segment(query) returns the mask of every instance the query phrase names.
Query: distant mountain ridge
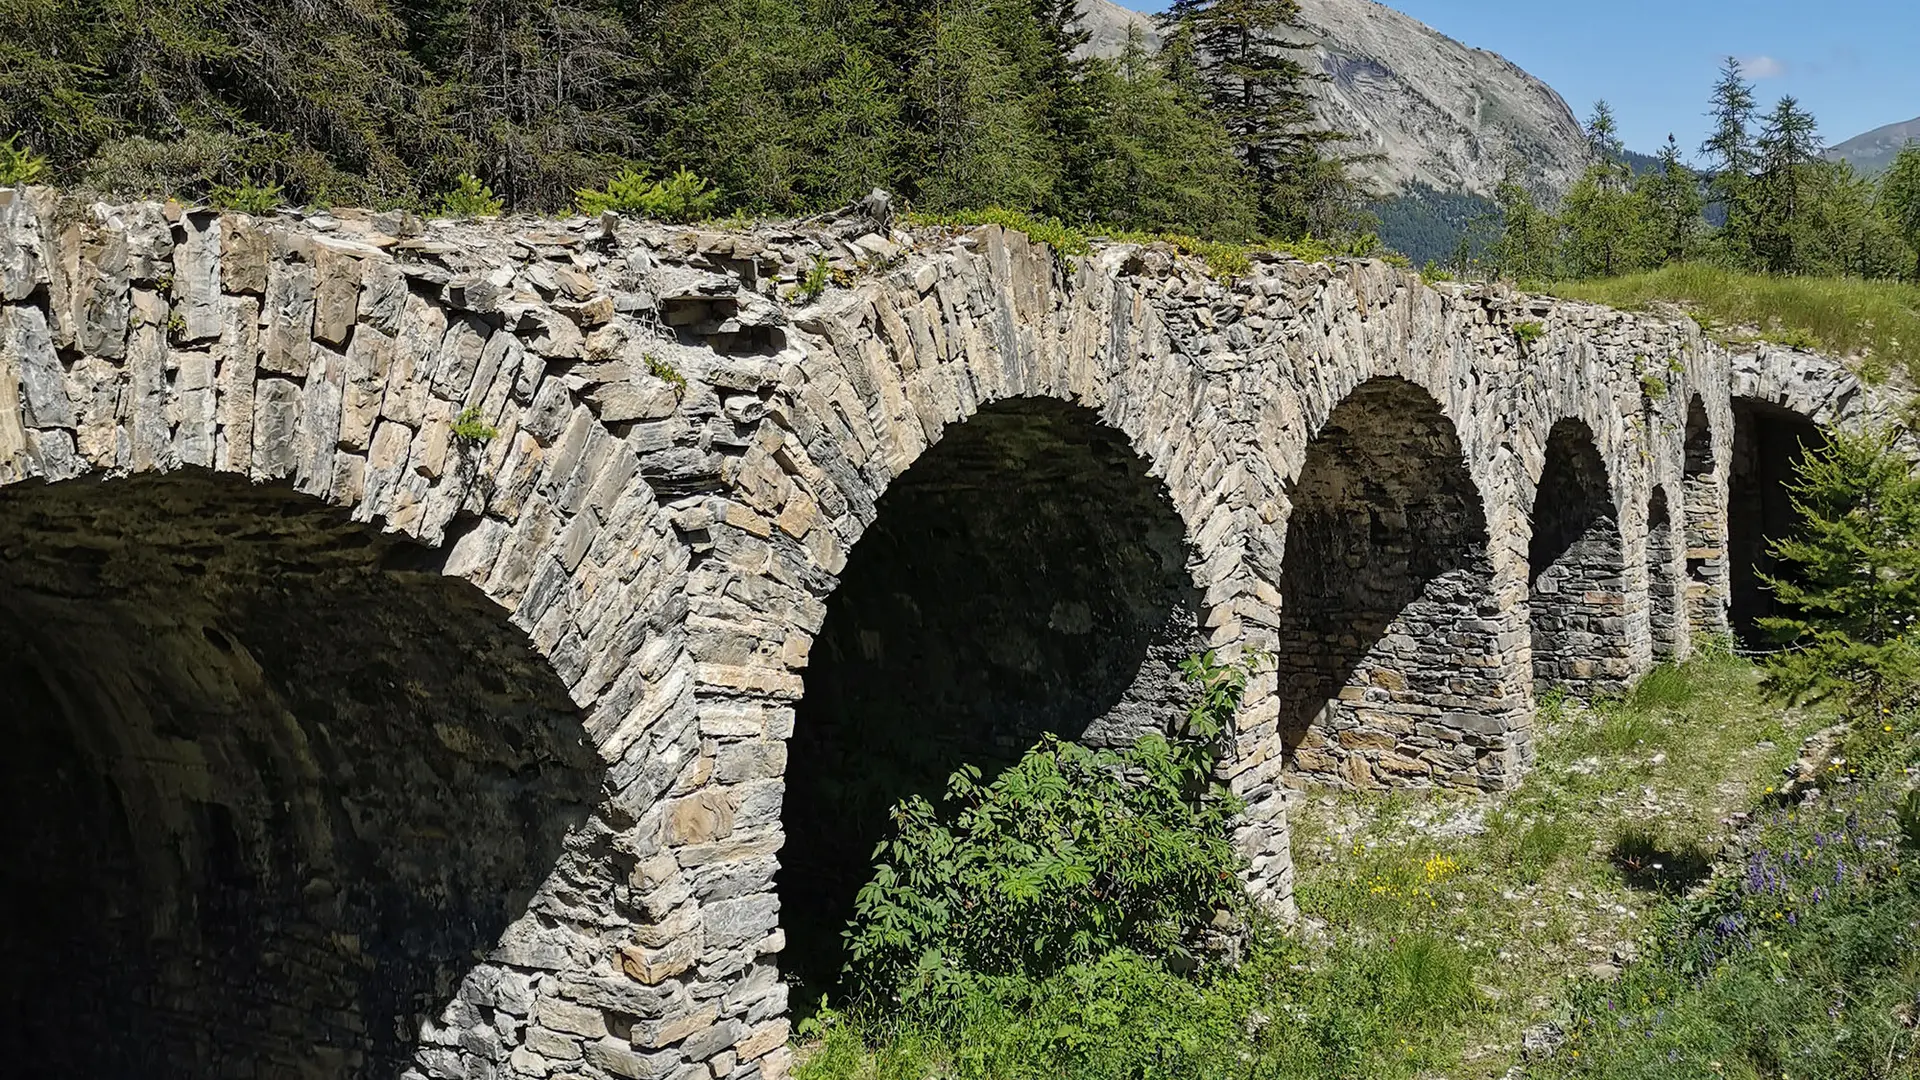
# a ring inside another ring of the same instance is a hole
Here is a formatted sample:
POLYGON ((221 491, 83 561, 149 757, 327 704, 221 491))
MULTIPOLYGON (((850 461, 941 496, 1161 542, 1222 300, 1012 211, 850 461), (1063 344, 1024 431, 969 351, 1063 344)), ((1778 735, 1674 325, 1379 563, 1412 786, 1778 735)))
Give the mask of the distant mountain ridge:
MULTIPOLYGON (((1346 151, 1376 156, 1358 169, 1386 195, 1421 187, 1490 196, 1512 162, 1531 187, 1557 195, 1571 184, 1585 166, 1586 143, 1580 124, 1558 93, 1499 55, 1464 45, 1406 15, 1371 0, 1302 0, 1301 8, 1319 68, 1330 77, 1315 90, 1324 122, 1355 137, 1346 151)), ((1090 41, 1086 52, 1111 56, 1124 46, 1129 26, 1139 25, 1150 45, 1160 40, 1152 19, 1106 0, 1078 0, 1090 41)))
POLYGON ((1908 121, 1887 125, 1845 141, 1830 148, 1826 156, 1832 160, 1849 162, 1860 172, 1868 174, 1877 173, 1889 167, 1902 148, 1911 142, 1920 141, 1920 117, 1908 121))

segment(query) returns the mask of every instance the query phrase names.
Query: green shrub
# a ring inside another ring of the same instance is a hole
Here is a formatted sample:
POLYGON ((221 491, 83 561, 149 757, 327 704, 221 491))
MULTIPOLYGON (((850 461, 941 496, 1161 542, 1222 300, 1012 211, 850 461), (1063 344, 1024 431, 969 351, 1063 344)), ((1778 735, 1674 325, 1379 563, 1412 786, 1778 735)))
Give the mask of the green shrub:
POLYGON ((823 295, 832 282, 832 272, 829 262, 825 256, 817 254, 807 273, 795 288, 795 297, 801 304, 810 304, 823 295))
POLYGON ((593 215, 607 211, 673 222, 689 222, 709 218, 717 206, 720 195, 707 181, 683 166, 665 180, 653 180, 644 167, 628 166, 609 180, 603 189, 578 189, 575 199, 582 211, 593 215))
POLYGON ((677 394, 684 394, 688 386, 685 376, 664 359, 653 353, 647 353, 644 357, 649 374, 666 382, 673 386, 677 394))
POLYGON ((0 142, 0 186, 20 186, 42 182, 48 176, 49 168, 45 158, 34 153, 30 148, 17 145, 18 133, 0 142))
POLYGON ((452 423, 452 434, 455 439, 468 444, 477 445, 489 441, 498 436, 498 431, 486 423, 480 410, 476 407, 471 407, 462 411, 452 423))
POLYGON ((456 179, 456 186, 442 196, 440 209, 445 216, 458 218, 477 218, 498 216, 502 211, 504 204, 478 177, 470 173, 462 173, 456 179))
POLYGON ((1125 751, 1092 750, 1050 737, 988 784, 971 765, 952 774, 943 810, 916 796, 893 809, 897 835, 879 846, 874 877, 859 893, 849 931, 848 979, 858 1001, 884 1006, 900 1002, 932 1011, 952 1007, 980 977, 1040 978, 1123 949, 1155 961, 1192 960, 1217 912, 1241 912, 1245 901, 1230 833, 1239 804, 1213 781, 1213 769, 1248 672, 1208 655, 1190 660, 1184 669, 1200 698, 1167 736, 1147 735, 1125 751))
POLYGON ((1544 338, 1546 330, 1543 324, 1538 321, 1522 321, 1515 324, 1512 331, 1514 337, 1523 350, 1530 349, 1532 345, 1544 338))
POLYGON ((219 184, 213 187, 210 195, 211 203, 216 208, 254 215, 270 214, 284 204, 284 195, 281 187, 277 182, 257 183, 248 177, 236 185, 219 184))

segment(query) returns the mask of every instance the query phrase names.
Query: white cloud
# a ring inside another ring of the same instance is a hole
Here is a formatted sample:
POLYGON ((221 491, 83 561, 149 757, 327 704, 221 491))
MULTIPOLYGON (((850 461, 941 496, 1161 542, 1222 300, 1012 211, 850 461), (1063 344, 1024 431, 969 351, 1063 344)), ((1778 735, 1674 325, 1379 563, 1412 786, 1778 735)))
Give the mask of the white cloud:
POLYGON ((1769 55, 1757 55, 1742 58, 1742 65, 1747 76, 1755 80, 1764 80, 1782 77, 1787 74, 1787 63, 1769 55))

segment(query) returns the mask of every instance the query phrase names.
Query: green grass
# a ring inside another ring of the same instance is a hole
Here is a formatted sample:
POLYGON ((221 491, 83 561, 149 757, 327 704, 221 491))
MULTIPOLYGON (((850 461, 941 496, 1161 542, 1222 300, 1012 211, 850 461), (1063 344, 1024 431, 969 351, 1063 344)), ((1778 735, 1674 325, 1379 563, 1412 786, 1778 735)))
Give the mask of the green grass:
POLYGON ((1555 295, 1628 309, 1642 309, 1656 302, 1672 302, 1690 310, 1708 329, 1734 336, 1750 332, 1768 341, 1858 359, 1864 377, 1877 381, 1899 367, 1920 381, 1920 286, 1885 280, 1779 277, 1741 273, 1706 264, 1685 264, 1618 278, 1554 283, 1546 289, 1555 295))
POLYGON ((1337 256, 1381 257, 1404 264, 1404 258, 1379 250, 1377 238, 1362 238, 1350 244, 1338 245, 1309 238, 1297 241, 1262 239, 1247 241, 1210 240, 1176 232, 1090 231, 1068 225, 1056 219, 995 207, 982 210, 908 213, 905 218, 910 225, 940 228, 972 228, 992 224, 1027 235, 1033 241, 1046 244, 1061 256, 1084 256, 1092 253, 1096 242, 1136 244, 1164 244, 1183 256, 1199 259, 1213 276, 1225 279, 1241 277, 1251 269, 1253 257, 1262 254, 1286 254, 1307 261, 1324 261, 1337 256))
MULTIPOLYGON (((824 1012, 802 1028, 800 1080, 1002 1080, 1213 1077, 1495 1080, 1519 1062, 1523 1031, 1545 1022, 1570 1027, 1617 957, 1653 952, 1676 903, 1704 874, 1708 855, 1733 840, 1732 815, 1763 801, 1803 736, 1831 722, 1826 715, 1780 711, 1762 702, 1750 663, 1719 653, 1655 671, 1619 699, 1587 705, 1551 694, 1542 717, 1537 761, 1519 789, 1494 799, 1448 792, 1312 792, 1293 816, 1300 926, 1256 929, 1242 966, 1185 979, 1129 954, 1115 953, 1039 982, 1014 978, 984 986, 940 1021, 824 1012)), ((1588 1033, 1586 1056, 1603 1040, 1588 1033)))

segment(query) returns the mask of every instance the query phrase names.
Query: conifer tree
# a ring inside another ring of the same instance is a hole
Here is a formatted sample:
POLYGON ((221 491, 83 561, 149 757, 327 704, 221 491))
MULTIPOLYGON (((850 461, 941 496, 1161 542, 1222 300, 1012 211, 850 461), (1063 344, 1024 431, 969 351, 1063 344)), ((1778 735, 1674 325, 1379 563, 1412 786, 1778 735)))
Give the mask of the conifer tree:
POLYGON ((1761 620, 1763 628, 1796 648, 1777 654, 1769 663, 1767 686, 1774 693, 1793 702, 1839 697, 1855 710, 1872 714, 1909 705, 1920 699, 1920 478, 1887 429, 1859 433, 1831 431, 1827 445, 1808 451, 1789 490, 1803 523, 1797 534, 1772 546, 1783 572, 1766 580, 1784 606, 1786 614, 1761 620))
POLYGON ((1138 28, 1133 28, 1119 57, 1092 62, 1085 77, 1085 91, 1094 117, 1083 142, 1069 149, 1077 182, 1068 186, 1064 217, 1126 228, 1174 231, 1238 239, 1251 235, 1254 215, 1241 168, 1225 130, 1200 101, 1175 81, 1159 58, 1148 53, 1138 28))
POLYGON ((1647 229, 1653 262, 1663 265, 1691 259, 1698 249, 1704 203, 1698 176, 1682 162, 1676 139, 1670 134, 1659 156, 1659 167, 1638 177, 1636 183, 1641 202, 1649 215, 1647 229))
POLYGON ((1902 272, 1909 272, 1913 281, 1920 282, 1920 144, 1909 144, 1900 152, 1892 166, 1882 179, 1877 200, 1880 213, 1907 248, 1910 260, 1902 272))
POLYGON ((1496 190, 1496 201, 1499 207, 1500 232, 1487 253, 1495 276, 1525 282, 1542 281, 1552 275, 1558 226, 1551 214, 1538 206, 1532 194, 1517 178, 1517 170, 1510 168, 1496 190))
POLYGON ((1728 56, 1713 90, 1709 114, 1714 126, 1701 148, 1711 176, 1709 191, 1711 204, 1717 208, 1724 222, 1716 239, 1727 262, 1742 268, 1754 264, 1754 211, 1751 195, 1751 176, 1755 162, 1753 140, 1756 103, 1752 84, 1746 80, 1740 60, 1728 56))
POLYGON ((1318 122, 1307 86, 1323 76, 1310 70, 1300 56, 1308 49, 1298 0, 1175 0, 1163 18, 1165 26, 1189 36, 1197 75, 1207 90, 1212 107, 1231 137, 1256 193, 1262 229, 1278 236, 1302 236, 1326 216, 1327 205, 1352 196, 1342 167, 1324 151, 1341 137, 1318 122))
POLYGON ((1808 207, 1806 197, 1810 168, 1817 159, 1822 148, 1815 119, 1790 95, 1782 97, 1766 118, 1755 144, 1758 171, 1754 179, 1755 226, 1754 247, 1763 267, 1774 274, 1800 272, 1808 207))

